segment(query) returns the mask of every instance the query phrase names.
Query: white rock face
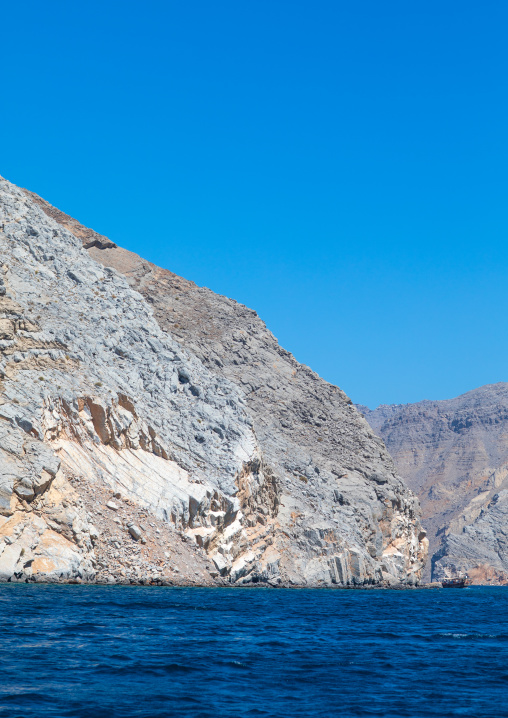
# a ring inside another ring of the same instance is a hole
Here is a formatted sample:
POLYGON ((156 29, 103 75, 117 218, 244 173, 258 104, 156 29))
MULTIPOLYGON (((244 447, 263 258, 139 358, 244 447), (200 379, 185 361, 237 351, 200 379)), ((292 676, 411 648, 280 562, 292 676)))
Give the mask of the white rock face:
MULTIPOLYGON (((305 406, 299 404, 296 414, 286 410, 287 429, 260 420, 261 409, 245 397, 259 377, 246 364, 240 377, 229 369, 238 360, 201 342, 198 332, 185 348, 172 338, 168 326, 155 319, 151 301, 130 286, 133 282, 114 269, 99 263, 84 249, 80 235, 97 251, 116 251, 111 242, 71 222, 71 233, 34 199, 5 180, 0 182, 0 511, 4 518, 0 531, 0 580, 92 580, 98 571, 96 555, 101 538, 84 507, 77 485, 106 489, 145 510, 212 559, 211 573, 237 583, 260 581, 309 584, 417 581, 424 560, 425 544, 419 541, 418 505, 394 473, 385 452, 341 392, 310 374, 318 399, 321 391, 325 415, 332 408, 340 422, 343 447, 341 465, 334 455, 291 444, 291 421, 310 422, 305 406)), ((276 381, 268 376, 266 384, 275 397, 303 369, 279 347, 282 371, 276 381)), ((262 334, 256 338, 271 362, 272 340, 262 334)), ((145 541, 143 527, 136 526, 135 540, 145 541)), ((249 340, 240 330, 239 340, 243 353, 249 340)), ((119 509, 105 508, 113 518, 119 509)))

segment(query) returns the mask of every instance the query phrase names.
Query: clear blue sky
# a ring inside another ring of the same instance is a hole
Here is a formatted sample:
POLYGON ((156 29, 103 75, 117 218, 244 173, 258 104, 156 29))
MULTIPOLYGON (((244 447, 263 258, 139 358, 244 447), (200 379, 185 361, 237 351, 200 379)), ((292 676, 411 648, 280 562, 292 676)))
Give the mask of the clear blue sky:
POLYGON ((29 188, 76 218, 156 263, 256 309, 284 346, 360 403, 371 405, 450 397, 486 383, 508 380, 507 192, 508 188, 507 1, 420 2, 260 0, 76 2, 30 1, 3 4, 0 87, 0 175, 29 188))

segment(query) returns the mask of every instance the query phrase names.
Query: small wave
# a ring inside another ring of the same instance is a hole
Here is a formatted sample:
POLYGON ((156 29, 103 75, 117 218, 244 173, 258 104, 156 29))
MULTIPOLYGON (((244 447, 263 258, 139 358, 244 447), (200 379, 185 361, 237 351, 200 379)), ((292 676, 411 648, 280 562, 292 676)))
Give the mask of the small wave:
POLYGON ((247 664, 244 663, 240 661, 234 660, 224 660, 219 662, 220 665, 227 666, 233 666, 239 668, 243 668, 247 669, 248 668, 247 664))
POLYGON ((476 633, 448 632, 441 633, 435 634, 431 638, 452 638, 456 639, 477 640, 481 640, 492 639, 505 641, 508 640, 508 635, 504 634, 476 633))

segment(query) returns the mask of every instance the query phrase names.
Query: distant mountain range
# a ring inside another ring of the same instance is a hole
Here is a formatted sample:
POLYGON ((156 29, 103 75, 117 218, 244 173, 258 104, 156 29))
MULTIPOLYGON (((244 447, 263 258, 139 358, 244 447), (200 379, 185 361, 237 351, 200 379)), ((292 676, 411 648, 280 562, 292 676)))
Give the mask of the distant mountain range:
POLYGON ((451 400, 441 401, 422 401, 414 404, 381 406, 374 410, 358 406, 373 429, 384 441, 394 460, 397 470, 412 490, 418 495, 422 509, 422 521, 430 542, 429 562, 425 573, 435 579, 460 570, 467 571, 477 583, 508 583, 508 383, 498 383, 481 387, 451 400))

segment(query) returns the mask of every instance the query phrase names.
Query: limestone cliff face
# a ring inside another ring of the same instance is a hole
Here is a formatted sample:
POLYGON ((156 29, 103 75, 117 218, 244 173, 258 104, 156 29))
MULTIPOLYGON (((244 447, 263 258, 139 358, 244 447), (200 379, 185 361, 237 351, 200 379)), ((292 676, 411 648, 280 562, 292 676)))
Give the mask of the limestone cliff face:
POLYGON ((429 531, 433 578, 438 579, 458 571, 467 571, 476 583, 508 583, 508 383, 499 383, 482 387, 449 401, 423 401, 415 404, 380 407, 374 411, 361 407, 372 428, 384 439, 399 471, 419 498, 422 506, 424 527, 429 531))
POLYGON ((416 499, 396 475, 387 451, 345 395, 299 363, 279 345, 254 312, 139 259, 32 195, 0 180, 0 580, 140 580, 201 583, 289 582, 308 585, 416 582, 420 576, 427 549, 416 499))

